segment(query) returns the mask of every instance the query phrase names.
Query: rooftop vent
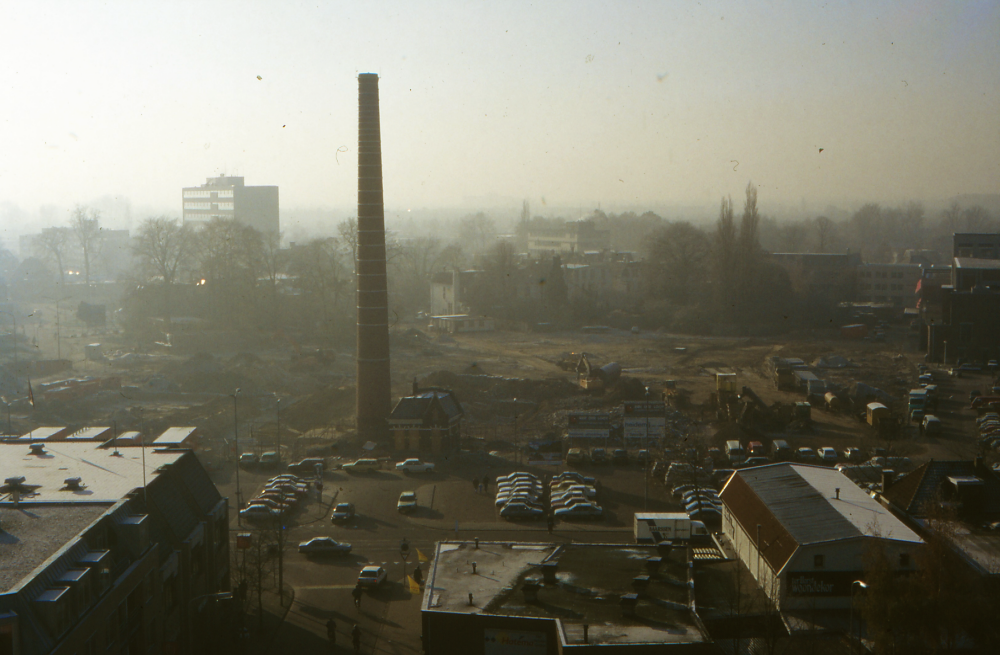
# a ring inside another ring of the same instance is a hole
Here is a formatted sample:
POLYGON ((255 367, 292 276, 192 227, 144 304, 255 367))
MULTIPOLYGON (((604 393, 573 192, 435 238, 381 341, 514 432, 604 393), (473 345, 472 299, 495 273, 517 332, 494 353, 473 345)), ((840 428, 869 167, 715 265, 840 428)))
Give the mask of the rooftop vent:
POLYGON ((85 488, 85 486, 82 482, 82 477, 72 477, 64 480, 65 488, 72 490, 79 490, 85 488))
POLYGON ((14 477, 10 477, 5 479, 4 484, 7 486, 20 486, 24 484, 27 479, 23 476, 16 476, 14 477))
POLYGON ((545 584, 555 584, 557 581, 558 563, 554 561, 543 562, 540 566, 545 584))
POLYGON ((45 445, 41 443, 29 444, 30 454, 40 456, 45 454, 45 445))

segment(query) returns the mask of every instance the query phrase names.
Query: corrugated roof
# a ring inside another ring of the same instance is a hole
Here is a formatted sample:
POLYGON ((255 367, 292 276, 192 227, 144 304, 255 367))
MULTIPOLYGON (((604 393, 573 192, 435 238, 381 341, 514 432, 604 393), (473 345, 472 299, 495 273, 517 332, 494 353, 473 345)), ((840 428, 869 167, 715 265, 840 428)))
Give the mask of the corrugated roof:
POLYGON ((721 498, 752 541, 756 542, 756 526, 761 525, 760 538, 762 545, 761 554, 774 571, 779 571, 798 548, 798 544, 790 534, 743 478, 734 474, 730 478, 720 494, 721 498))
POLYGON ((110 433, 111 429, 110 427, 87 427, 75 431, 65 437, 68 440, 80 440, 80 441, 101 439, 110 433))
MULTIPOLYGON (((791 464, 775 464, 736 471, 720 496, 749 534, 755 532, 757 523, 766 524, 769 516, 773 517, 797 544, 804 545, 869 536, 900 541, 921 542, 915 533, 840 472, 826 467, 791 464), (760 504, 739 497, 751 491, 759 500, 760 504), (746 485, 744 489, 737 479, 746 485)), ((762 534, 764 544, 770 543, 762 534)))
POLYGON ((457 401, 451 392, 434 390, 420 392, 413 396, 401 398, 389 416, 389 420, 411 420, 422 419, 436 401, 450 419, 463 413, 457 401))

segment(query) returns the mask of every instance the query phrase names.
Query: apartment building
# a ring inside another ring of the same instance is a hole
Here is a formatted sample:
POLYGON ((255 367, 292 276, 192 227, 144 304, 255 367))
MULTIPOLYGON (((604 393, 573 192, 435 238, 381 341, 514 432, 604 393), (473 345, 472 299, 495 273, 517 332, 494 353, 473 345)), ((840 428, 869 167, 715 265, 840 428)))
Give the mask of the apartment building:
POLYGON ((246 186, 243 177, 224 176, 208 178, 205 184, 197 187, 187 187, 182 190, 183 223, 197 226, 205 224, 214 218, 234 219, 263 232, 276 232, 280 231, 279 212, 279 195, 277 186, 246 186))

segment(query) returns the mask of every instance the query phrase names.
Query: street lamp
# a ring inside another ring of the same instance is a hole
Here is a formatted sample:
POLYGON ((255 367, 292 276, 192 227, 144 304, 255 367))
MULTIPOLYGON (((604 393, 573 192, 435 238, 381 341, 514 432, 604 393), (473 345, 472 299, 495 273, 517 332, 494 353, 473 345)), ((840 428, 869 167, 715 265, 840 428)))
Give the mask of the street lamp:
POLYGON ((277 425, 276 436, 276 448, 278 456, 278 463, 279 471, 281 468, 281 449, 280 426, 280 398, 275 393, 276 399, 276 421, 277 425))
POLYGON ((643 443, 643 449, 645 452, 646 461, 644 461, 644 510, 648 511, 648 471, 649 467, 648 462, 649 458, 648 449, 649 414, 650 414, 650 395, 649 386, 645 387, 646 415, 646 422, 643 443))
POLYGON ((240 513, 241 507, 240 468, 239 459, 240 455, 238 443, 238 426, 237 399, 241 388, 237 388, 233 394, 234 406, 234 446, 236 453, 236 461, 237 465, 236 470, 237 494, 237 521, 238 527, 241 527, 241 517, 240 513))
POLYGON ((13 326, 13 337, 12 346, 14 357, 14 362, 15 372, 18 368, 17 337, 16 316, 12 311, 4 310, 0 310, 0 313, 11 315, 13 326))
POLYGON ((851 583, 850 603, 851 605, 850 609, 849 630, 850 653, 855 653, 854 630, 853 616, 854 600, 854 590, 855 586, 859 586, 862 588, 867 589, 868 585, 864 582, 860 580, 856 580, 851 583))

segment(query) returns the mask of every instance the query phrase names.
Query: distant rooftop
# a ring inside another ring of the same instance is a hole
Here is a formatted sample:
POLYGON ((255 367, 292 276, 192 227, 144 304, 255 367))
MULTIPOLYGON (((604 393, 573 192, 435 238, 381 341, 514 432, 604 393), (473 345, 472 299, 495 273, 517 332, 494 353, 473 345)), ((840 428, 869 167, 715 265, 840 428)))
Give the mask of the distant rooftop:
POLYGON ((101 503, 90 505, 36 505, 14 509, 12 505, 0 505, 0 594, 8 591, 104 513, 113 503, 101 503))
POLYGON ((197 429, 196 427, 170 427, 154 440, 153 444, 158 447, 180 446, 186 444, 194 435, 197 429))
POLYGON ((1000 269, 1000 260, 992 259, 987 259, 967 257, 954 257, 954 267, 960 269, 1000 269))
MULTIPOLYGON (((114 503, 133 490, 143 486, 143 449, 132 448, 121 451, 117 457, 112 449, 100 449, 101 443, 92 441, 46 441, 43 454, 32 454, 26 443, 10 442, 0 444, 0 480, 24 476, 24 486, 32 489, 32 493, 21 498, 20 505, 44 503, 114 503), (75 489, 69 488, 64 481, 79 476, 82 487, 75 489)), ((186 451, 156 451, 147 447, 145 451, 145 476, 147 483, 156 477, 158 467, 176 462, 186 451)), ((8 494, 0 494, 0 506, 12 506, 12 500, 8 494)))
POLYGON ((634 593, 633 578, 648 574, 646 559, 659 555, 655 547, 611 544, 575 544, 480 542, 478 550, 472 542, 440 542, 438 546, 423 599, 423 610, 469 614, 486 614, 559 620, 560 638, 564 644, 583 644, 583 625, 589 625, 589 644, 693 643, 707 641, 697 617, 688 607, 687 569, 683 549, 677 549, 665 557, 638 601, 634 617, 624 617, 619 604, 621 595, 634 593), (537 603, 525 601, 524 584, 543 580, 542 563, 557 563, 556 584, 543 584, 539 590, 537 603), (472 573, 472 562, 476 562, 477 572, 472 573), (468 604, 471 592, 474 604, 468 604))

